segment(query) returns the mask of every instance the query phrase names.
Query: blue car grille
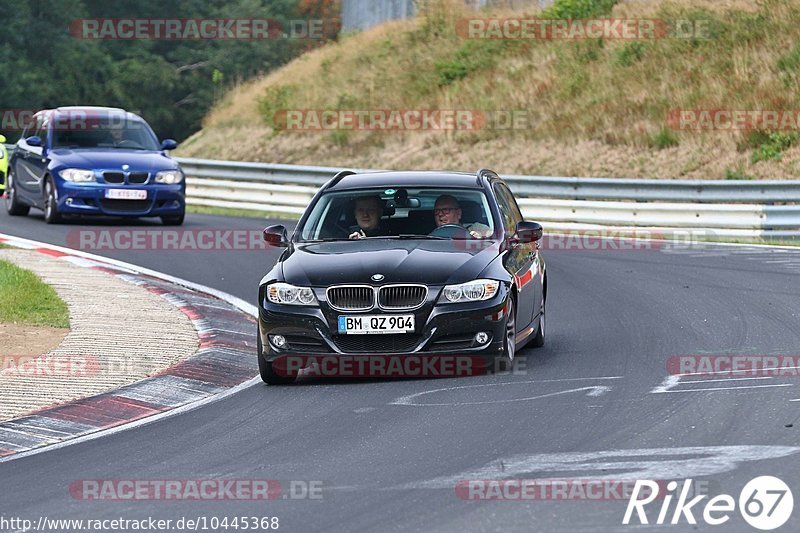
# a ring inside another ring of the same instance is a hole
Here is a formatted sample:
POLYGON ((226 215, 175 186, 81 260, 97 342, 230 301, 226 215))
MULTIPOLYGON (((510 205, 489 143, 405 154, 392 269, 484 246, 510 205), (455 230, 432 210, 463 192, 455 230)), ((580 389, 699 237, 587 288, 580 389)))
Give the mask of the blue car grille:
MULTIPOLYGON (((111 184, 122 184, 126 182, 126 173, 117 171, 105 171, 103 174, 104 182, 111 184)), ((146 184, 150 176, 148 172, 131 172, 127 174, 127 183, 132 184, 146 184)))
POLYGON ((103 174, 104 180, 108 183, 116 184, 120 184, 124 183, 124 173, 120 172, 104 172, 103 174))
POLYGON ((107 212, 112 213, 144 213, 148 211, 150 207, 150 200, 124 200, 102 199, 100 202, 102 208, 107 212))

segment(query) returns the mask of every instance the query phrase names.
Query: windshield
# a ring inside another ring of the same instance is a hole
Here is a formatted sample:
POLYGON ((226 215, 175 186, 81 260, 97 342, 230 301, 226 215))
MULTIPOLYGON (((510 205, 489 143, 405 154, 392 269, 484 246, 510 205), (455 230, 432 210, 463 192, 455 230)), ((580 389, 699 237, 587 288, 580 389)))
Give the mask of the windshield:
POLYGON ((298 230, 301 242, 324 240, 350 240, 368 238, 396 239, 403 238, 451 239, 490 238, 494 232, 494 223, 486 196, 483 192, 473 189, 437 188, 380 188, 326 193, 319 198, 305 222, 298 230))
POLYGON ((160 148, 154 135, 145 122, 140 120, 123 120, 113 117, 87 119, 79 123, 70 123, 70 127, 60 129, 56 123, 53 132, 53 148, 103 148, 156 151, 160 148))

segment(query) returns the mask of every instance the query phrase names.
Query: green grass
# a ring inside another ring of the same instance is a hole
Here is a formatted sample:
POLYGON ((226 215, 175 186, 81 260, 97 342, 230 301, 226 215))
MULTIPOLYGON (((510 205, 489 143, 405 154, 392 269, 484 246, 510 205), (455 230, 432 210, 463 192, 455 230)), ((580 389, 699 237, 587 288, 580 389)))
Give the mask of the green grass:
POLYGON ((0 260, 0 322, 64 328, 69 328, 69 313, 66 304, 59 298, 54 290, 39 279, 36 275, 9 262, 0 260))
POLYGON ((10 247, 1 243, 0 244, 0 249, 5 249, 10 248, 10 247))
POLYGON ((188 213, 207 215, 213 215, 235 217, 282 219, 295 220, 299 219, 299 215, 294 215, 286 213, 270 211, 255 211, 251 210, 230 208, 187 205, 186 209, 188 213))

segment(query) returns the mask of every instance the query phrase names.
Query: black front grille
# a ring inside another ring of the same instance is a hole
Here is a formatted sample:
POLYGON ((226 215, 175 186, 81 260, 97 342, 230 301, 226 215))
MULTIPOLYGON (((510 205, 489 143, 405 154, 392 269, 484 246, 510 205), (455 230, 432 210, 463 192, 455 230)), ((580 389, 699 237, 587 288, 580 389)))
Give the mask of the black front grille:
POLYGON ((124 183, 124 173, 120 172, 103 172, 103 176, 106 183, 119 184, 124 183))
POLYGON ((389 334, 367 335, 340 335, 334 336, 334 341, 337 347, 344 352, 349 353, 370 353, 376 355, 391 353, 402 353, 411 352, 420 342, 421 336, 417 334, 409 333, 407 334, 389 334))
POLYGON ((389 309, 412 309, 418 307, 423 304, 427 295, 427 287, 419 285, 396 285, 383 287, 379 290, 379 301, 382 308, 389 309))
POLYGON ((124 200, 102 199, 100 202, 103 209, 108 212, 127 213, 143 213, 149 210, 150 204, 150 200, 124 200))
POLYGON ((301 352, 305 351, 313 353, 328 353, 331 351, 328 345, 322 340, 311 337, 295 335, 284 335, 289 347, 292 351, 301 352))
POLYGON ((366 286, 348 286, 344 287, 332 287, 327 290, 328 303, 335 309, 350 311, 365 310, 371 309, 374 304, 374 291, 372 287, 366 286))
POLYGON ((471 348, 473 345, 474 334, 457 334, 455 335, 447 335, 431 343, 430 350, 435 351, 445 351, 458 350, 471 348))
POLYGON ((149 175, 147 172, 131 172, 128 177, 128 182, 131 184, 143 184, 147 182, 149 175))

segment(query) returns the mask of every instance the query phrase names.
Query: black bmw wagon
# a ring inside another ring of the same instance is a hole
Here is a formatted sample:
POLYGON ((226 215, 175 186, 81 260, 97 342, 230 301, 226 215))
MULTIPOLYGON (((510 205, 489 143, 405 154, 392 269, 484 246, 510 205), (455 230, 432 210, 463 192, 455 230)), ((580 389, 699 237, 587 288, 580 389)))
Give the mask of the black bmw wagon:
POLYGON ((285 248, 271 271, 262 279, 259 289, 258 359, 262 379, 269 384, 292 383, 303 370, 322 361, 329 369, 346 360, 351 374, 368 375, 379 366, 369 364, 389 358, 401 369, 418 368, 409 363, 448 357, 463 357, 482 362, 484 370, 510 367, 518 350, 528 343, 538 348, 544 344, 547 273, 538 245, 543 229, 537 222, 525 221, 513 195, 504 180, 488 169, 474 174, 442 172, 340 172, 317 192, 291 235, 282 224, 264 229, 264 239, 273 246, 285 248))

